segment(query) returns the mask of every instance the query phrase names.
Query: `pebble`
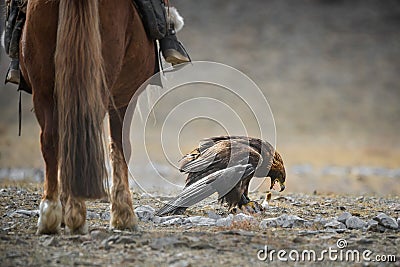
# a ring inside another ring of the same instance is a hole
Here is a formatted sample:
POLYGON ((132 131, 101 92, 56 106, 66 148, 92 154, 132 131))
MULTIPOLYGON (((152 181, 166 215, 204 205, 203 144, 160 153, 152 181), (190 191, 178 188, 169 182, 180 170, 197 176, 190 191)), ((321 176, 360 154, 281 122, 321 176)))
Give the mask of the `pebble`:
POLYGON ((304 226, 306 225, 308 221, 298 216, 294 215, 290 215, 286 217, 285 215, 281 215, 287 220, 284 220, 282 227, 284 228, 288 228, 304 226))
POLYGON ((183 218, 179 217, 177 218, 173 218, 169 220, 162 222, 161 225, 176 225, 183 224, 184 220, 183 218))
POLYGON ((58 241, 56 240, 54 236, 48 238, 46 238, 44 242, 42 244, 45 246, 56 246, 58 245, 58 241))
POLYGON ((336 220, 333 220, 329 222, 324 225, 325 228, 340 229, 346 229, 346 225, 343 223, 336 220))
POLYGON ((100 219, 100 214, 96 213, 97 212, 90 211, 88 210, 86 214, 86 218, 89 219, 100 219))
POLYGON ((117 244, 127 244, 136 243, 136 241, 134 237, 130 236, 122 236, 118 238, 115 242, 117 244))
POLYGON ((189 261, 184 260, 181 260, 177 261, 170 262, 167 264, 171 267, 190 267, 191 265, 189 261))
POLYGON ((91 237, 96 240, 103 240, 110 235, 106 232, 99 230, 94 230, 90 232, 91 237))
POLYGON ((110 243, 111 244, 117 243, 116 242, 120 237, 120 235, 113 235, 109 236, 110 237, 104 239, 101 243, 105 248, 109 247, 110 243))
POLYGON ((214 225, 221 227, 228 227, 232 225, 233 220, 233 216, 231 213, 230 215, 224 218, 219 218, 221 219, 216 220, 216 224, 214 225))
POLYGON ((367 223, 361 219, 355 216, 350 216, 352 217, 347 218, 346 223, 347 228, 352 229, 362 229, 367 226, 367 223))
POLYGON ((333 220, 335 219, 333 218, 328 218, 322 217, 318 215, 313 221, 314 223, 319 224, 324 226, 326 224, 332 221, 333 220))
POLYGON ((312 223, 298 216, 294 215, 290 215, 284 214, 279 217, 275 218, 271 218, 262 220, 259 225, 260 228, 264 229, 270 227, 280 226, 284 228, 289 228, 312 225, 312 223))
POLYGON ((253 216, 242 213, 238 213, 240 214, 236 214, 233 218, 233 221, 237 221, 241 222, 244 221, 252 221, 256 219, 253 216))
POLYGON ((396 204, 391 208, 396 212, 400 212, 400 204, 396 204))
POLYGON ((182 217, 181 215, 173 215, 169 216, 166 216, 162 217, 158 216, 154 216, 153 220, 152 221, 157 224, 161 224, 173 219, 179 218, 183 218, 182 217))
POLYGON ((351 213, 347 212, 343 212, 342 214, 338 216, 337 221, 338 221, 342 223, 346 223, 346 222, 348 218, 352 217, 351 213))
POLYGON ((39 210, 27 210, 19 209, 21 210, 17 210, 13 212, 8 216, 13 217, 20 217, 20 215, 24 215, 30 217, 34 216, 39 217, 39 210))
POLYGON ((361 238, 361 239, 357 241, 357 243, 362 244, 372 244, 374 241, 371 239, 365 238, 361 238))
POLYGON ((222 216, 218 214, 216 214, 216 213, 212 211, 208 211, 208 216, 209 218, 217 220, 222 218, 222 216))
POLYGON ((108 211, 101 213, 100 218, 103 220, 107 220, 108 222, 111 218, 110 212, 108 211))
POLYGON ((188 218, 183 221, 183 224, 187 225, 204 226, 214 226, 216 223, 216 221, 217 220, 206 217, 198 216, 194 216, 188 218))
POLYGON ((267 218, 269 219, 265 219, 260 222, 259 226, 261 229, 265 229, 278 226, 276 219, 278 218, 267 218))
POLYGON ((381 213, 376 216, 377 217, 372 218, 379 223, 379 225, 385 226, 384 227, 389 229, 396 230, 399 228, 399 224, 397 223, 395 219, 389 216, 384 213, 381 213))
POLYGON ((139 219, 139 220, 144 221, 144 222, 153 220, 155 212, 155 209, 152 207, 148 205, 145 205, 137 207, 134 211, 136 215, 139 219))

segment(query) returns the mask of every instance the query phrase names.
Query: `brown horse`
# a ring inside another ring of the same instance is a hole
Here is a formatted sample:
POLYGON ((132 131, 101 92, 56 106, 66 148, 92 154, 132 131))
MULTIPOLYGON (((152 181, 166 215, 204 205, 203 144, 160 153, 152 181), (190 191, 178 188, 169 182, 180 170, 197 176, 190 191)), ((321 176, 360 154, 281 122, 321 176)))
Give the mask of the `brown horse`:
POLYGON ((104 197, 107 190, 106 173, 102 131, 105 115, 108 111, 111 137, 112 185, 110 194, 111 206, 111 227, 134 229, 137 225, 128 184, 128 170, 122 151, 122 121, 129 101, 139 86, 155 72, 155 45, 147 36, 138 13, 131 0, 61 0, 57 1, 37 0, 28 0, 27 17, 21 41, 21 71, 33 93, 34 110, 41 128, 41 147, 46 167, 45 175, 44 192, 40 205, 40 217, 38 223, 38 233, 57 233, 63 220, 72 233, 87 233, 85 200, 104 197))

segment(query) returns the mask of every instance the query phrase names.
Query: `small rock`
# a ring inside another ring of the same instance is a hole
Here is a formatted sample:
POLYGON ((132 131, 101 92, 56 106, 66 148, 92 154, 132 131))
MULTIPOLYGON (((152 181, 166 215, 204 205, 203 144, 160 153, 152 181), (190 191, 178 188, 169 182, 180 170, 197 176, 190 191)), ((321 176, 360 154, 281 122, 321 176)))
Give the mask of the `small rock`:
POLYGON ((209 218, 217 220, 222 218, 222 216, 217 214, 216 213, 212 211, 208 211, 208 216, 209 218))
POLYGON ((231 213, 230 215, 224 218, 223 218, 216 220, 216 224, 214 225, 221 227, 228 227, 232 225, 233 220, 233 216, 231 213))
POLYGON ((357 241, 357 243, 362 244, 371 244, 375 242, 371 239, 365 238, 361 238, 361 239, 357 241))
POLYGON ((319 224, 323 226, 328 223, 336 219, 333 218, 330 218, 322 217, 319 215, 313 220, 314 223, 319 224))
POLYGON ((100 219, 100 214, 97 213, 92 211, 87 211, 86 216, 87 219, 100 219))
POLYGON ((379 230, 378 229, 378 225, 380 224, 376 221, 372 219, 367 222, 366 230, 375 231, 379 230))
POLYGON ((135 241, 134 237, 128 236, 122 236, 114 242, 117 244, 127 244, 136 243, 136 239, 135 241))
POLYGON ((179 260, 177 261, 173 261, 168 263, 168 266, 173 267, 190 267, 191 265, 188 261, 184 260, 179 260))
POLYGON ((55 246, 59 243, 58 242, 53 235, 52 237, 46 238, 46 239, 42 244, 47 247, 48 246, 55 246))
POLYGON ((152 221, 157 224, 161 224, 170 220, 180 218, 182 219, 182 216, 180 215, 173 215, 169 216, 164 216, 162 217, 158 216, 154 216, 153 220, 152 221))
POLYGON ((106 211, 107 212, 101 213, 100 217, 102 220, 106 220, 109 221, 111 219, 110 212, 106 211))
POLYGON ((269 227, 273 227, 280 226, 284 228, 288 228, 306 226, 311 225, 312 223, 298 216, 294 215, 290 215, 284 214, 279 217, 275 218, 271 218, 265 219, 261 221, 259 227, 264 229, 269 227))
POLYGON ((39 217, 39 210, 26 210, 20 209, 15 211, 10 214, 10 217, 20 217, 18 216, 22 215, 30 217, 39 217))
POLYGON ((240 221, 238 222, 245 221, 250 221, 255 220, 253 216, 242 213, 238 213, 240 214, 236 214, 233 218, 233 221, 240 221))
POLYGON ((110 244, 112 244, 116 243, 116 242, 120 237, 120 235, 113 235, 103 240, 101 243, 105 248, 108 248, 110 244))
POLYGON ((187 218, 182 223, 186 225, 189 224, 190 224, 198 226, 212 226, 216 224, 216 220, 214 219, 209 218, 200 216, 195 216, 187 218))
POLYGON ((265 219, 260 222, 259 226, 261 229, 265 229, 273 227, 277 227, 278 226, 277 219, 278 218, 267 218, 269 219, 265 219))
POLYGON ((160 224, 164 225, 179 225, 183 224, 184 220, 183 218, 179 217, 177 218, 173 218, 169 220, 165 221, 160 224))
POLYGON ((305 243, 305 239, 300 237, 296 237, 291 241, 294 243, 305 243))
POLYGON ((351 216, 346 220, 346 224, 347 228, 352 229, 361 229, 367 226, 367 223, 359 218, 355 216, 351 216))
MULTIPOLYGON (((304 226, 306 225, 308 221, 298 216, 294 215, 288 215, 290 216, 285 217, 287 216, 283 217, 286 218, 286 221, 283 222, 282 227, 284 228, 288 228, 304 226)), ((281 217, 278 217, 278 221, 279 219, 281 217)))
POLYGON ((341 222, 342 223, 346 223, 346 220, 351 217, 352 217, 351 213, 347 212, 343 212, 342 214, 338 216, 337 221, 341 222))
POLYGON ((283 215, 282 215, 278 217, 275 219, 278 226, 283 226, 284 223, 287 222, 288 218, 288 216, 289 215, 285 214, 283 215))
POLYGON ((134 211, 136 215, 139 219, 139 220, 144 221, 151 221, 154 217, 155 209, 150 206, 146 205, 142 206, 140 206, 135 209, 134 211))
POLYGON ((361 197, 357 197, 356 200, 362 202, 364 200, 364 196, 359 196, 361 197))
POLYGON ((90 232, 90 236, 91 234, 92 239, 99 240, 103 240, 108 236, 110 235, 106 232, 99 230, 94 230, 90 232))
POLYGON ((389 216, 384 213, 380 213, 375 217, 373 219, 378 222, 378 223, 386 228, 394 230, 396 230, 399 228, 399 224, 397 223, 395 219, 389 216))
POLYGON ((295 202, 295 199, 289 196, 279 196, 273 199, 276 200, 283 200, 291 202, 295 202))
POLYGON ((393 210, 396 212, 400 212, 400 204, 397 204, 393 205, 393 210))
POLYGON ((332 220, 332 221, 325 224, 324 226, 325 228, 340 229, 346 229, 346 225, 343 223, 336 220, 332 220))

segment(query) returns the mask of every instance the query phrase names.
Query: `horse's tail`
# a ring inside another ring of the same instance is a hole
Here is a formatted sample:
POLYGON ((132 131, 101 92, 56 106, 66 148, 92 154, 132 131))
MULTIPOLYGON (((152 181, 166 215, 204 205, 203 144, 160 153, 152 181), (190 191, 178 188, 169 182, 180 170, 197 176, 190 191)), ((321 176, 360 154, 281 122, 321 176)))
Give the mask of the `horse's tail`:
POLYGON ((59 144, 58 155, 59 173, 63 191, 75 197, 84 198, 102 198, 105 194, 105 185, 106 173, 103 142, 103 120, 105 115, 108 95, 102 53, 100 29, 98 0, 59 0, 59 16, 55 57, 55 90, 58 113, 58 120, 59 144))

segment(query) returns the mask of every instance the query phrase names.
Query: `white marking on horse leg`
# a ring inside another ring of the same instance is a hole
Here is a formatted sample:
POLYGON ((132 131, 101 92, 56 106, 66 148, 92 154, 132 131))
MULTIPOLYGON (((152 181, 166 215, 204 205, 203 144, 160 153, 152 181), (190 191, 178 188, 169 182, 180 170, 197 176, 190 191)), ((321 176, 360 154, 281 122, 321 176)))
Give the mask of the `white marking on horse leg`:
POLYGON ((62 216, 62 208, 60 200, 52 201, 48 199, 42 199, 39 208, 39 214, 38 227, 37 234, 54 234, 59 232, 62 216))

